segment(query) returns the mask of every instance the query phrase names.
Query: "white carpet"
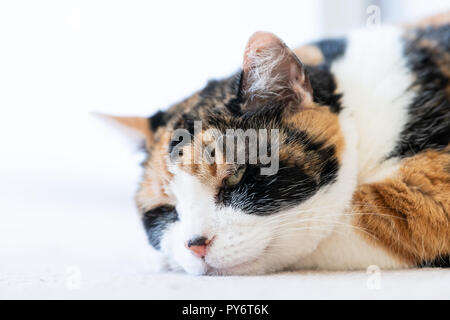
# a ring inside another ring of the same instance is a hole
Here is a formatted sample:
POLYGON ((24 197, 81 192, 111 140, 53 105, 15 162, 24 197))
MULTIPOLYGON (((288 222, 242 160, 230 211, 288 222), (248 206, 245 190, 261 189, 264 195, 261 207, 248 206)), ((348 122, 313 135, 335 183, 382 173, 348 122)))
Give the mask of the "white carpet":
POLYGON ((369 277, 364 273, 326 273, 310 272, 288 273, 258 277, 196 277, 184 275, 164 274, 155 275, 136 272, 110 272, 106 266, 104 270, 87 270, 84 266, 79 286, 71 280, 70 271, 45 269, 39 271, 2 273, 0 280, 0 298, 5 299, 124 299, 406 299, 450 299, 450 273, 446 271, 431 270, 388 272, 381 272, 379 286, 368 285, 369 277))
MULTIPOLYGON (((96 188, 91 186, 90 193, 86 191, 86 196, 90 194, 96 201, 90 202, 62 201, 56 197, 53 204, 44 204, 31 197, 26 200, 5 197, 1 205, 6 205, 17 214, 4 219, 0 225, 0 299, 7 299, 104 299, 108 298, 139 299, 311 299, 322 298, 345 299, 349 298, 366 299, 392 299, 405 298, 450 299, 450 270, 414 270, 390 272, 381 270, 379 274, 362 272, 338 273, 314 272, 302 272, 253 277, 196 277, 179 274, 152 274, 147 263, 147 247, 145 237, 130 200, 128 205, 119 206, 121 196, 99 199, 95 194, 96 188)), ((81 195, 73 191, 71 199, 80 199, 81 195)))

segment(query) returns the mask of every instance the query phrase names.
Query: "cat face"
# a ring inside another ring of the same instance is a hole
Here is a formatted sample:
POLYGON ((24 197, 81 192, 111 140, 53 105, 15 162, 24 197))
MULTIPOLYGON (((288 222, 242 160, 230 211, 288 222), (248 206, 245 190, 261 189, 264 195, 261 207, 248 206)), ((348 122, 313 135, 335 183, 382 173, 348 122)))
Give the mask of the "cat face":
POLYGON ((155 256, 172 269, 182 270, 192 274, 260 274, 288 268, 315 250, 320 242, 329 235, 344 211, 345 205, 350 201, 354 186, 351 182, 356 174, 348 155, 345 136, 339 116, 328 106, 318 102, 305 68, 294 53, 278 38, 269 33, 256 33, 249 41, 244 56, 243 71, 227 79, 209 83, 206 88, 185 101, 143 122, 139 131, 145 135, 149 154, 142 183, 136 199, 151 244, 155 251, 155 256))

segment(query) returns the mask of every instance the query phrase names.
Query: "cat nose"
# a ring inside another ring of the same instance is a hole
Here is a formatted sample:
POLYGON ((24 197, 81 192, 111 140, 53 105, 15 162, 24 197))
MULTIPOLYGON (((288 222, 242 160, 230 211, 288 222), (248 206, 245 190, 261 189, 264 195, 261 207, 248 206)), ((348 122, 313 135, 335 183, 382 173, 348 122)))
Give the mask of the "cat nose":
POLYGON ((211 241, 205 237, 201 236, 197 237, 195 237, 186 242, 185 246, 188 249, 196 256, 200 258, 204 258, 206 255, 207 248, 211 241))

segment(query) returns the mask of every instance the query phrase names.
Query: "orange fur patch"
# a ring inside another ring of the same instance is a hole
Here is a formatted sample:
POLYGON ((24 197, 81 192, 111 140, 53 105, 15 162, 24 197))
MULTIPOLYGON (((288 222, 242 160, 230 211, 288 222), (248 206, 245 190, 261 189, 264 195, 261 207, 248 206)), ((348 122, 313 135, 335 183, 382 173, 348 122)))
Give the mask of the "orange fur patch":
POLYGON ((327 108, 315 106, 311 106, 292 116, 287 119, 287 123, 291 124, 298 129, 303 130, 315 141, 319 142, 324 142, 324 147, 334 146, 337 158, 340 163, 345 145, 345 141, 337 115, 332 112, 327 108))
MULTIPOLYGON (((431 261, 450 254, 450 151, 427 151, 414 157, 405 160, 396 176, 381 182, 360 186, 354 195, 353 211, 355 212, 355 225, 363 229, 376 238, 376 242, 410 264, 417 265, 425 261, 431 261)), ((374 241, 371 237, 367 237, 370 241, 374 241)))
POLYGON ((145 164, 144 169, 145 167, 144 175, 135 199, 139 210, 142 213, 161 205, 175 205, 174 200, 165 192, 168 184, 172 178, 172 174, 168 170, 166 162, 167 151, 167 147, 171 138, 171 131, 164 128, 158 131, 158 136, 157 143, 152 145, 150 149, 151 156, 145 164))
POLYGON ((294 52, 297 56, 304 64, 312 66, 316 66, 321 64, 323 63, 325 59, 323 55, 321 50, 316 46, 312 45, 307 45, 301 47, 294 50, 293 49, 294 52))
POLYGON ((193 175, 197 176, 202 183, 210 188, 213 192, 221 187, 225 178, 232 174, 237 167, 235 164, 226 164, 226 156, 215 148, 215 157, 216 161, 208 162, 206 157, 202 153, 208 145, 214 142, 214 138, 205 131, 204 131, 193 138, 194 143, 183 148, 183 155, 179 158, 178 166, 183 170, 193 175), (202 141, 202 144, 197 142, 202 141))

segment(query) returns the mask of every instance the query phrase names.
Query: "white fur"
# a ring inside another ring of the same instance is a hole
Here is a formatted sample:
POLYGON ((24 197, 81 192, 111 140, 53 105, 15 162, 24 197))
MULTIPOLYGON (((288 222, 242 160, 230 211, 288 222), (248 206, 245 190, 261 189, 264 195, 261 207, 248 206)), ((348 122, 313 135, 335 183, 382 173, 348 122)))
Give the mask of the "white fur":
MULTIPOLYGON (((354 230, 351 226, 351 216, 346 216, 341 222, 344 224, 337 225, 333 235, 321 242, 317 249, 309 256, 298 264, 298 268, 306 269, 341 270, 362 270, 366 269, 370 266, 375 265, 382 269, 391 269, 408 268, 408 265, 404 263, 392 255, 382 248, 371 243, 362 237, 363 230, 354 230)), ((372 236, 367 235, 368 239, 372 236)))
MULTIPOLYGON (((381 268, 388 269, 405 268, 407 266, 383 249, 374 245, 368 241, 371 236, 366 233, 365 230, 359 229, 353 225, 352 218, 359 212, 353 212, 349 206, 343 212, 332 234, 319 244, 316 250, 310 255, 299 262, 296 267, 302 269, 345 270, 356 270, 365 269, 372 265, 376 265, 381 268)), ((343 158, 343 166, 340 172, 340 176, 343 181, 350 181, 347 179, 356 179, 355 170, 351 169, 357 167, 358 160, 361 156, 357 147, 359 144, 354 114, 350 108, 342 111, 340 118, 341 127, 346 139, 346 148, 343 158)), ((386 173, 384 166, 380 166, 380 180, 386 173)), ((388 170, 393 170, 398 166, 390 165, 388 170)), ((355 180, 352 185, 356 186, 355 180)))
POLYGON ((387 165, 395 167, 397 163, 393 161, 386 163, 381 163, 393 150, 400 138, 400 134, 408 119, 407 109, 415 94, 407 90, 414 80, 412 74, 408 72, 403 54, 401 35, 402 30, 394 27, 381 28, 367 29, 353 33, 349 37, 347 50, 345 56, 333 65, 332 71, 337 79, 339 91, 344 92, 342 103, 353 115, 359 138, 358 148, 359 158, 359 183, 361 184, 374 181, 373 176, 379 174, 381 165, 383 169, 389 171, 387 165))
MULTIPOLYGON (((393 150, 400 138, 401 131, 408 120, 407 108, 415 94, 408 90, 414 79, 406 67, 402 51, 401 30, 391 27, 363 30, 350 35, 346 54, 334 64, 332 69, 337 81, 339 91, 344 92, 342 103, 345 108, 339 118, 348 145, 353 138, 358 136, 355 149, 350 145, 346 157, 358 156, 358 184, 373 183, 394 175, 400 166, 398 159, 385 160, 393 150), (350 129, 354 125, 354 130, 350 129)), ((366 268, 371 265, 376 265, 382 268, 401 268, 407 266, 383 249, 372 244, 363 237, 364 230, 356 230, 347 226, 351 222, 349 214, 359 214, 349 211, 343 217, 332 236, 323 241, 314 253, 298 265, 303 268, 316 268, 332 270, 342 270, 366 268)), ((350 160, 344 158, 343 164, 350 160)), ((344 174, 341 170, 340 177, 344 174)))
POLYGON ((218 209, 215 205, 213 192, 203 185, 197 178, 173 166, 174 177, 170 184, 171 191, 177 200, 177 209, 180 219, 164 237, 162 244, 162 250, 169 255, 184 269, 190 273, 199 274, 208 273, 225 273, 230 269, 247 262, 249 258, 263 253, 270 240, 265 236, 271 231, 261 224, 262 218, 245 214, 228 208, 218 209), (215 238, 204 261, 194 256, 184 247, 187 241, 198 236, 203 236, 209 239, 215 238))

